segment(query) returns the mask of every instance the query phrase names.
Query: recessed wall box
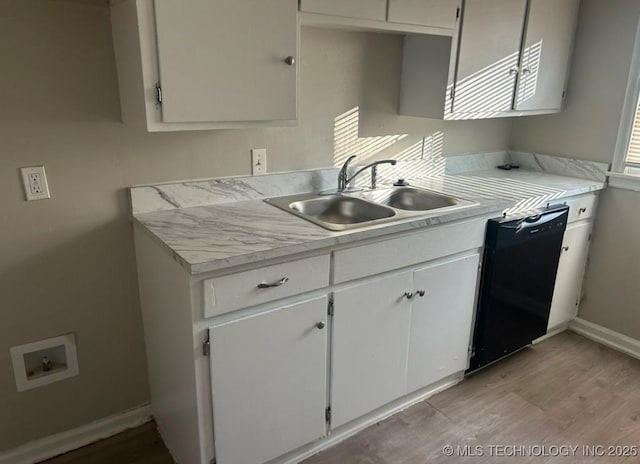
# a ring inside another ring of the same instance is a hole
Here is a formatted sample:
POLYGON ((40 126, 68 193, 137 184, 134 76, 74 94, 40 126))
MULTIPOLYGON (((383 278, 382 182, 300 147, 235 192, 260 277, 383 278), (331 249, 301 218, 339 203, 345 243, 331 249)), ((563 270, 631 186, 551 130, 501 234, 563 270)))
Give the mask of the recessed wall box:
POLYGON ((17 390, 23 391, 42 386, 78 375, 79 371, 75 339, 75 334, 68 334, 61 336, 47 339, 10 348, 17 390))

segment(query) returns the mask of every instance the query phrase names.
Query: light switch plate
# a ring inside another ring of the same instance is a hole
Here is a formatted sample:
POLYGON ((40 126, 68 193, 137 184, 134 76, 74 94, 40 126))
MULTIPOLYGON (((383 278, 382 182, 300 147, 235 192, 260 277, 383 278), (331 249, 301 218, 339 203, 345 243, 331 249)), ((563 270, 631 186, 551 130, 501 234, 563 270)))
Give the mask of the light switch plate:
POLYGON ((23 183, 25 194, 25 199, 28 201, 46 199, 50 198, 50 195, 44 166, 34 166, 32 167, 27 167, 21 168, 23 183))
POLYGON ((267 148, 262 148, 260 149, 251 149, 252 159, 252 175, 263 175, 267 173, 267 148))

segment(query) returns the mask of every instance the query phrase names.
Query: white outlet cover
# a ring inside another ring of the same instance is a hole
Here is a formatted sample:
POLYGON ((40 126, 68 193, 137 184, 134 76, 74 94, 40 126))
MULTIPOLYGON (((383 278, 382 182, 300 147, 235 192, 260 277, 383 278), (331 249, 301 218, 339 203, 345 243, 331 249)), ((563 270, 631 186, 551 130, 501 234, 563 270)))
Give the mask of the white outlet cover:
POLYGON ((252 175, 263 175, 267 173, 267 148, 261 148, 259 149, 251 149, 252 159, 252 175))
POLYGON ((21 168, 21 172, 26 200, 28 201, 46 199, 50 198, 50 195, 44 166, 34 166, 30 167, 21 168), (35 176, 40 180, 34 185, 37 185, 37 191, 32 191, 33 183, 33 177, 35 176))

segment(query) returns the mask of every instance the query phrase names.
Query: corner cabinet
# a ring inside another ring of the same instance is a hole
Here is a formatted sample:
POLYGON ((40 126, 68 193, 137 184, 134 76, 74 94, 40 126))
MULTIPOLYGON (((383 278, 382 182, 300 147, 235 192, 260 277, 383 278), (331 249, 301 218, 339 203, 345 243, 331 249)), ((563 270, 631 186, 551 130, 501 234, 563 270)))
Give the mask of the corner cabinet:
POLYGON ((457 30, 452 41, 444 43, 441 38, 414 35, 405 37, 401 91, 400 113, 412 116, 451 119, 474 119, 560 112, 563 106, 579 0, 465 0, 457 30))
POLYGON ((112 25, 123 121, 127 125, 142 127, 149 131, 168 131, 294 124, 297 118, 298 40, 297 0, 193 0, 186 2, 171 0, 125 0, 112 5, 112 25))

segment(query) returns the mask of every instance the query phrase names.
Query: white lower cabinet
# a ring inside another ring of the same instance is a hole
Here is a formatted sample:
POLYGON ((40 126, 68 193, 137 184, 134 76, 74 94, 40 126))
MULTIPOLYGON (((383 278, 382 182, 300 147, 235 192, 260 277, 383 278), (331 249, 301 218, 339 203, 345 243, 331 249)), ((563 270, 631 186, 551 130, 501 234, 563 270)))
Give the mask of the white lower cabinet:
POLYGON ((214 325, 210 330, 213 410, 216 464, 261 464, 323 436, 326 432, 325 410, 327 399, 327 297, 321 297, 219 325, 214 325))
POLYGON ((407 379, 407 393, 415 391, 448 376, 467 369, 468 349, 470 340, 479 264, 479 254, 478 253, 414 271, 414 286, 417 291, 424 291, 424 296, 417 295, 412 298, 411 324, 407 379))
POLYGON ((405 392, 406 364, 409 336, 410 310, 411 303, 403 294, 412 291, 413 271, 408 271, 356 285, 334 292, 334 306, 331 367, 331 390, 332 428, 338 427, 402 396, 405 392))
POLYGON ((335 292, 332 341, 331 388, 332 428, 338 427, 399 398, 466 369, 478 275, 479 253, 469 255, 435 263, 426 267, 414 269, 367 281, 335 292))
POLYGON ((559 263, 548 325, 549 330, 567 323, 576 317, 578 309, 583 280, 590 242, 590 237, 592 226, 592 221, 570 224, 565 231, 559 263))

